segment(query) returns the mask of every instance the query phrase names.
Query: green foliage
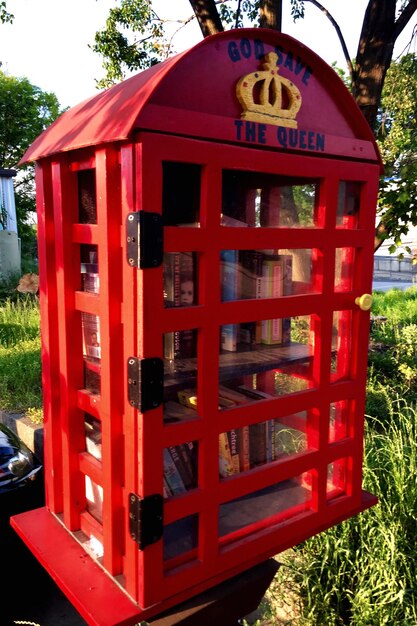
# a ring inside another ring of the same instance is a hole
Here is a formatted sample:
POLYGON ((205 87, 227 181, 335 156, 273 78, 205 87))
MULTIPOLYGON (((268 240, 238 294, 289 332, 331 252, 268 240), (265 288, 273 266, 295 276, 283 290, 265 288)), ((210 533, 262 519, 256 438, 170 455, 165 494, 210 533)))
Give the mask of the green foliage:
POLYGON ((417 225, 417 123, 415 112, 417 105, 417 56, 413 54, 406 54, 399 61, 392 64, 387 74, 381 100, 381 105, 376 135, 385 169, 384 176, 380 182, 378 213, 385 228, 385 236, 392 236, 395 241, 390 252, 393 253, 401 243, 401 239, 408 231, 410 224, 417 225))
POLYGON ((59 104, 56 96, 52 93, 44 92, 39 88, 30 83, 27 78, 17 78, 0 71, 0 162, 4 168, 15 168, 28 147, 39 134, 56 119, 60 112, 59 104))
POLYGON ((96 33, 95 42, 92 49, 103 57, 103 66, 106 71, 106 77, 97 82, 98 87, 108 87, 125 77, 127 71, 146 68, 157 63, 167 56, 170 50, 170 44, 164 34, 163 23, 152 8, 152 4, 147 0, 121 0, 120 5, 110 9, 105 28, 96 33))
MULTIPOLYGON (((35 86, 26 78, 17 78, 0 71, 0 163, 3 168, 15 168, 26 150, 36 137, 57 118, 60 113, 60 106, 55 94, 46 92, 35 86)), ((33 166, 29 165, 23 167, 19 175, 14 179, 17 225, 22 248, 22 259, 25 264, 36 259, 36 233, 34 225, 35 199, 33 166)))
POLYGON ((7 7, 6 2, 5 0, 1 0, 0 3, 0 22, 3 23, 8 23, 6 22, 12 23, 14 18, 14 15, 7 11, 7 7))

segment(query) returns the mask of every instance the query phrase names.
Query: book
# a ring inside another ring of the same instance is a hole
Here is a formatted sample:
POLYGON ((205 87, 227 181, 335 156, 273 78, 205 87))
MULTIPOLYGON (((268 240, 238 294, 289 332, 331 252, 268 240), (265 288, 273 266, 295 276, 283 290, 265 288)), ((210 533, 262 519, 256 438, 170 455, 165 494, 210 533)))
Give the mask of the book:
POLYGON ((240 463, 239 450, 237 430, 233 429, 229 431, 228 430, 227 434, 230 451, 233 474, 238 474, 240 471, 240 463))
POLYGON ((178 472, 181 477, 183 483, 186 490, 188 490, 195 486, 195 480, 193 475, 190 469, 190 465, 185 462, 185 456, 186 454, 185 449, 181 449, 180 445, 175 446, 169 446, 168 448, 169 452, 178 472))
MULTIPOLYGON (((228 435, 232 458, 232 462, 234 469, 234 473, 238 473, 250 469, 249 454, 249 426, 245 426, 235 430, 229 431, 228 435)), ((246 404, 250 401, 245 395, 222 385, 219 385, 219 404, 222 400, 226 399, 233 403, 233 406, 246 404)))
POLYGON ((190 488, 196 487, 198 482, 198 443, 190 441, 179 445, 179 452, 185 466, 186 466, 191 477, 191 481, 190 488))
POLYGON ((267 421, 255 424, 249 424, 249 433, 250 463, 250 467, 251 469, 267 462, 267 421))
MULTIPOLYGON (((222 302, 226 302, 236 300, 239 296, 239 280, 240 276, 237 250, 222 250, 220 258, 221 280, 221 296, 222 302)), ((228 351, 237 351, 238 324, 226 324, 221 327, 221 349, 228 351)))
MULTIPOLYGON (((284 255, 279 255, 282 263, 282 270, 283 276, 282 280, 283 284, 283 295, 287 296, 292 294, 292 254, 282 254, 284 255)), ((285 344, 291 341, 291 317, 286 317, 282 319, 282 343, 285 344)))
POLYGON ((85 489, 86 505, 86 509, 101 525, 103 521, 103 490, 102 486, 92 481, 90 477, 86 475, 85 478, 85 489))
MULTIPOLYGON (((265 298, 275 298, 283 295, 283 279, 282 260, 276 255, 264 255, 262 265, 263 287, 262 296, 265 298)), ((274 319, 262 320, 261 327, 261 343, 269 345, 281 343, 282 339, 282 321, 280 317, 274 319)))
POLYGON ((226 478, 234 474, 234 467, 228 439, 227 433, 224 432, 219 435, 219 474, 221 478, 226 478))
POLYGON ((197 410, 197 395, 195 389, 182 389, 177 392, 178 397, 179 401, 183 406, 188 407, 192 409, 197 410))
POLYGON ((177 468, 169 450, 170 449, 164 448, 163 451, 163 458, 164 476, 172 494, 173 495, 178 495, 186 492, 186 488, 184 484, 183 480, 177 468))
POLYGON ((246 471, 250 469, 250 437, 249 426, 247 425, 238 429, 237 433, 238 435, 238 445, 240 468, 240 472, 246 471))
POLYGON ((83 355, 95 359, 101 359, 100 334, 100 320, 98 316, 88 313, 82 312, 81 316, 82 322, 83 350, 83 355))
MULTIPOLYGON (((196 297, 196 286, 195 255, 191 252, 164 253, 163 268, 164 294, 164 304, 166 308, 177 307, 191 306, 195 303, 196 297)), ((195 329, 186 329, 164 334, 164 357, 169 360, 180 358, 190 358, 196 356, 197 340, 197 333, 195 329)))
POLYGON ((101 423, 100 421, 89 416, 85 418, 84 422, 84 426, 86 446, 86 451, 90 454, 95 458, 101 461, 102 457, 102 440, 101 423))
POLYGON ((185 421, 192 419, 196 419, 197 415, 195 408, 191 408, 173 400, 170 400, 164 403, 164 409, 163 416, 164 423, 170 424, 177 423, 185 421))

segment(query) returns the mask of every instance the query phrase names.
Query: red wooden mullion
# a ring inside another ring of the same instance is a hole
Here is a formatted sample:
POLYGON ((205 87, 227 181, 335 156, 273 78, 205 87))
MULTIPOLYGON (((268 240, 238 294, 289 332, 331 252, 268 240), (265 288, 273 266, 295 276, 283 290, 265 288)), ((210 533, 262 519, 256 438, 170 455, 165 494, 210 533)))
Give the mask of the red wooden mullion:
MULTIPOLYGON (((136 295, 137 311, 137 344, 133 355, 139 358, 156 357, 163 358, 163 341, 161 331, 161 316, 163 309, 163 294, 162 265, 161 267, 135 270, 137 291, 136 295)), ((141 497, 157 494, 162 494, 163 476, 162 449, 161 445, 163 429, 162 418, 162 407, 142 413, 137 410, 137 437, 138 479, 136 493, 141 497)), ((162 167, 160 162, 155 160, 152 145, 138 143, 135 147, 135 182, 136 186, 135 209, 162 213, 162 167)), ((159 541, 138 552, 138 603, 143 608, 161 600, 163 585, 163 541, 159 541)))
POLYGON ((215 567, 218 551, 218 503, 219 471, 219 433, 223 431, 221 424, 221 413, 218 409, 219 359, 220 347, 218 318, 221 307, 219 230, 222 195, 222 173, 216 158, 209 154, 202 173, 200 207, 200 219, 205 237, 205 249, 200 259, 199 290, 200 300, 205 309, 204 321, 200 329, 198 348, 198 382, 197 391, 199 412, 202 417, 203 427, 203 435, 199 445, 199 483, 204 493, 203 506, 199 513, 199 526, 198 543, 199 557, 206 569, 211 570, 215 567))
POLYGON ((59 360, 58 341, 57 292, 55 265, 55 243, 51 169, 49 160, 35 165, 35 178, 37 193, 37 219, 40 313, 42 374, 43 404, 45 442, 44 453, 45 498, 47 507, 54 513, 61 513, 63 508, 62 477, 62 449, 61 432, 59 360))
POLYGON ((61 410, 62 459, 63 475, 63 508, 64 522, 69 530, 77 530, 79 526, 79 514, 85 500, 83 477, 80 475, 78 464, 78 453, 84 449, 84 426, 82 416, 77 406, 77 390, 83 386, 82 346, 80 314, 76 311, 74 294, 80 280, 79 250, 75 249, 71 239, 72 225, 78 214, 78 202, 74 177, 65 160, 52 162, 52 175, 56 252, 57 311, 58 319, 61 410))
POLYGON ((123 467, 124 451, 122 414, 123 408, 123 381, 120 370, 123 366, 121 312, 122 293, 120 277, 122 270, 122 255, 120 235, 121 220, 120 201, 120 177, 117 152, 113 147, 96 151, 96 191, 97 223, 99 228, 98 251, 100 282, 100 294, 99 298, 100 310, 101 372, 101 401, 100 406, 102 433, 103 497, 103 533, 104 551, 103 562, 105 569, 114 575, 122 571, 122 556, 124 549, 124 529, 122 515, 122 488, 124 477, 123 467))
POLYGON ((128 386, 127 365, 128 359, 136 354, 137 336, 137 311, 136 307, 137 287, 137 271, 128 264, 126 250, 127 245, 124 227, 128 214, 136 210, 135 200, 136 180, 135 152, 133 144, 127 144, 121 147, 121 217, 122 231, 121 235, 123 260, 122 265, 122 277, 123 299, 122 309, 123 337, 123 370, 121 374, 123 379, 123 401, 125 460, 124 492, 122 505, 124 513, 124 525, 125 547, 124 569, 126 592, 138 602, 138 547, 129 534, 129 522, 128 501, 130 493, 138 493, 138 468, 139 462, 138 451, 137 410, 128 403, 128 386))

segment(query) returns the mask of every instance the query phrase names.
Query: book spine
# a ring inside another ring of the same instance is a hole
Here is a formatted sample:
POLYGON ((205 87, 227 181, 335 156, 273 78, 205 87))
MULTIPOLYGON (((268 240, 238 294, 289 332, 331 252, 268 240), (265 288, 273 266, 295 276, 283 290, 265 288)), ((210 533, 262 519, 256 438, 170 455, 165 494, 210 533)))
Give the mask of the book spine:
MULTIPOLYGON (((263 277, 264 281, 263 292, 265 298, 275 298, 283 295, 282 266, 281 260, 277 259, 265 259, 263 263, 263 277)), ((282 340, 282 322, 280 317, 275 319, 262 321, 262 329, 261 342, 268 345, 280 343, 282 340)))
POLYGON ((249 430, 249 426, 244 426, 238 430, 238 443, 240 466, 240 472, 246 471, 250 469, 250 449, 249 430))
POLYGON ((167 448, 164 448, 163 453, 164 475, 165 478, 173 495, 177 495, 186 492, 186 488, 183 481, 181 476, 169 451, 167 448))
POLYGON ((168 449, 179 473, 183 482, 185 489, 187 490, 191 488, 193 484, 193 478, 190 473, 188 468, 183 461, 182 455, 180 451, 180 446, 170 446, 168 449))
MULTIPOLYGON (((239 277, 238 250, 221 250, 221 297, 223 302, 232 301, 238 299, 239 295, 239 277)), ((221 349, 228 351, 237 351, 238 324, 226 324, 221 327, 221 349)))
MULTIPOLYGON (((283 274, 283 295, 292 295, 292 255, 281 255, 283 274)), ((282 343, 285 344, 291 341, 291 317, 286 317, 282 319, 282 343)))
POLYGON ((227 433, 232 462, 233 474, 238 474, 240 471, 240 461, 238 445, 238 439, 237 432, 234 428, 227 433))
MULTIPOLYGON (((195 282, 195 277, 194 256, 192 252, 175 252, 164 254, 164 299, 166 307, 175 307, 190 306, 194 304, 196 287, 195 282)), ((186 329, 164 334, 164 358, 171 360, 178 358, 190 358, 196 355, 196 347, 197 335, 195 329, 186 329)))
POLYGON ((250 446, 250 467, 252 468, 266 463, 267 457, 266 425, 266 422, 256 424, 252 424, 249 426, 250 446))
POLYGON ((167 482, 165 477, 164 476, 163 483, 163 497, 166 498, 173 495, 171 490, 167 482))
POLYGON ((227 433, 221 433, 219 436, 219 474, 221 478, 226 478, 233 475, 233 465, 231 453, 227 435, 227 433))
POLYGON ((274 427, 275 429, 274 420, 271 419, 266 422, 266 460, 268 463, 273 461, 275 457, 274 444, 275 436, 274 427))
POLYGON ((98 360, 101 359, 100 334, 100 320, 99 316, 83 312, 82 317, 83 345, 83 353, 84 355, 98 360))
POLYGON ((186 442, 188 443, 181 444, 177 447, 184 466, 186 472, 188 477, 189 477, 187 481, 188 485, 186 485, 188 489, 195 488, 197 485, 197 475, 196 468, 194 465, 194 446, 193 442, 186 442))

